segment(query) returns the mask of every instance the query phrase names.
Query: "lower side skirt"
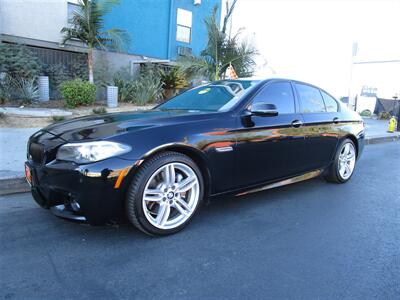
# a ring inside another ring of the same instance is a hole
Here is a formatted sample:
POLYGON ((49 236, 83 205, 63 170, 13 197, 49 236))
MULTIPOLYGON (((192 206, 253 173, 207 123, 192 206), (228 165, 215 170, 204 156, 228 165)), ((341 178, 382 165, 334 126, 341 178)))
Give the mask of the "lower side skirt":
POLYGON ((301 175, 290 178, 273 183, 272 183, 252 189, 249 190, 244 192, 240 192, 234 196, 241 196, 249 194, 278 187, 295 183, 307 180, 312 178, 317 177, 322 174, 323 170, 324 169, 318 169, 301 175))

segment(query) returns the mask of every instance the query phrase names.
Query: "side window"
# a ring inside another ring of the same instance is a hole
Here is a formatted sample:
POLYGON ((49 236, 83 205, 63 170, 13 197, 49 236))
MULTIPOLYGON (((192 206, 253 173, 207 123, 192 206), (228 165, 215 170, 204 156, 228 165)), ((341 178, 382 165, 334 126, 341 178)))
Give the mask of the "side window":
POLYGON ((262 103, 273 104, 277 107, 279 114, 286 114, 295 113, 294 98, 292 88, 290 82, 276 82, 270 84, 262 89, 253 99, 253 103, 264 102, 262 103))
POLYGON ((338 110, 338 104, 336 100, 332 97, 323 91, 321 91, 326 108, 327 112, 337 112, 338 110))
POLYGON ((296 88, 299 94, 302 106, 302 112, 305 113, 315 113, 326 112, 326 110, 325 105, 320 92, 319 89, 307 85, 295 83, 296 87, 296 88))

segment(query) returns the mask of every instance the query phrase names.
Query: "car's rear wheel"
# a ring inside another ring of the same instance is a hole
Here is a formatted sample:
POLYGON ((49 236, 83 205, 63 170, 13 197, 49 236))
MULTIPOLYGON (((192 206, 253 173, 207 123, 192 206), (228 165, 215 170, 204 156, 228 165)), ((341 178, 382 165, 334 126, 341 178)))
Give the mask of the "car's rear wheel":
POLYGON ((132 224, 144 232, 151 235, 166 235, 175 233, 184 228, 189 222, 202 201, 203 195, 203 181, 201 173, 195 162, 187 156, 180 153, 172 152, 163 152, 144 162, 138 171, 133 180, 128 191, 126 205, 128 217, 132 224))
POLYGON ((341 183, 345 183, 350 179, 353 174, 355 168, 357 152, 356 154, 356 147, 351 139, 346 139, 341 142, 335 155, 334 161, 327 174, 325 178, 330 182, 341 183))

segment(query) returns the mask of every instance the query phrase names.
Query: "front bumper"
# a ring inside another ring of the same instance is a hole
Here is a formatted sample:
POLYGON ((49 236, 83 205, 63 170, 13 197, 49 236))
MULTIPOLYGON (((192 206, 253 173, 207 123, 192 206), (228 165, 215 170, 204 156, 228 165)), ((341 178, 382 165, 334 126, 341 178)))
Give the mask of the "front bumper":
POLYGON ((40 165, 36 164, 31 161, 27 161, 26 164, 31 170, 31 190, 33 197, 38 204, 45 208, 52 208, 53 212, 58 216, 80 220, 86 219, 92 225, 103 224, 110 220, 116 219, 123 215, 125 195, 132 177, 139 162, 118 158, 111 158, 99 162, 83 165, 78 165, 71 162, 60 162, 55 160, 45 165, 40 165))

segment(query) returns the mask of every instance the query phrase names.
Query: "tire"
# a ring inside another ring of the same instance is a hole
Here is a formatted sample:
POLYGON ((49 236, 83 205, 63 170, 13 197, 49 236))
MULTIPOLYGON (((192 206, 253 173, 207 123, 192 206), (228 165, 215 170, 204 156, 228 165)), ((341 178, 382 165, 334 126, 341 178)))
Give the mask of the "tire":
POLYGON ((352 176, 354 172, 356 162, 357 154, 356 146, 352 140, 347 138, 341 142, 337 148, 333 162, 329 169, 327 174, 325 175, 325 179, 330 182, 339 183, 346 183, 352 176), (347 163, 347 168, 345 167, 347 163))
POLYGON ((200 170, 194 161, 186 155, 175 152, 162 152, 152 157, 148 160, 144 162, 132 180, 127 193, 126 204, 126 210, 129 221, 136 227, 143 232, 149 235, 168 235, 173 234, 181 230, 187 226, 203 201, 204 189, 203 177, 200 170))

